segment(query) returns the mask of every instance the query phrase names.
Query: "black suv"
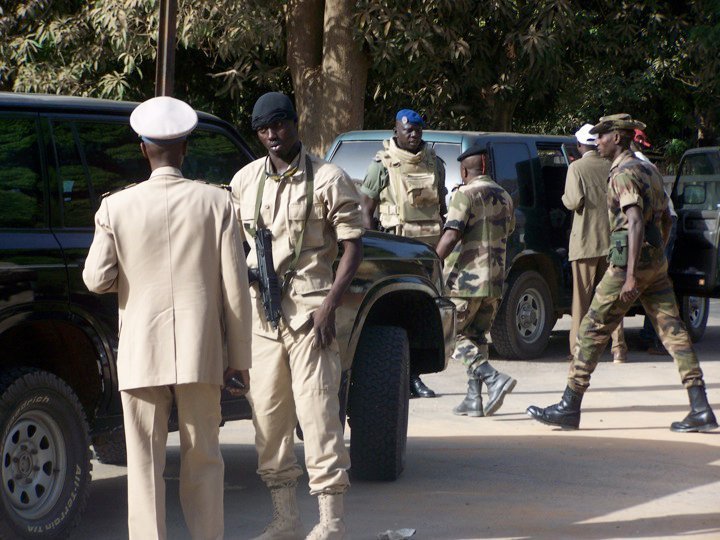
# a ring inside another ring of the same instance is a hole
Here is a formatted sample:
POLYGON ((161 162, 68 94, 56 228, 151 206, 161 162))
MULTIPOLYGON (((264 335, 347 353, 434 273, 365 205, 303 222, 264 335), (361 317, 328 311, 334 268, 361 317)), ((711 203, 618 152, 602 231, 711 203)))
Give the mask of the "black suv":
MULTIPOLYGON (((0 538, 64 538, 81 517, 89 492, 92 441, 97 457, 103 462, 122 463, 125 457, 121 404, 116 380, 117 324, 117 296, 89 294, 80 275, 93 234, 93 216, 102 194, 148 177, 148 166, 139 151, 137 137, 129 127, 129 114, 137 104, 78 98, 0 93, 0 538)), ((441 265, 434 252, 422 243, 371 233, 363 238, 365 257, 337 315, 337 334, 343 362, 342 417, 347 413, 351 431, 352 474, 357 478, 396 479, 403 470, 407 432, 409 364, 422 373, 443 371, 454 340, 454 307, 441 296, 441 265)), ((254 156, 232 126, 211 115, 200 113, 198 128, 193 132, 183 169, 186 176, 224 184, 254 156)), ((249 402, 223 395, 223 420, 250 419, 249 402)))

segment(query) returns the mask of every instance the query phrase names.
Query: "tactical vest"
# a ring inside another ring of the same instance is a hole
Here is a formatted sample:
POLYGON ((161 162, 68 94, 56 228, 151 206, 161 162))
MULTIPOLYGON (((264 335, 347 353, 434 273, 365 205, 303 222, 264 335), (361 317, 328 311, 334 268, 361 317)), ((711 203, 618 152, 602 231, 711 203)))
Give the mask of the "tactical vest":
POLYGON ((434 246, 438 243, 441 233, 442 223, 439 210, 440 206, 437 183, 439 179, 435 176, 436 154, 429 146, 416 155, 396 147, 395 140, 383 141, 384 149, 378 152, 375 159, 383 164, 388 172, 388 186, 381 191, 378 210, 380 222, 383 229, 393 231, 396 235, 414 238, 434 246))

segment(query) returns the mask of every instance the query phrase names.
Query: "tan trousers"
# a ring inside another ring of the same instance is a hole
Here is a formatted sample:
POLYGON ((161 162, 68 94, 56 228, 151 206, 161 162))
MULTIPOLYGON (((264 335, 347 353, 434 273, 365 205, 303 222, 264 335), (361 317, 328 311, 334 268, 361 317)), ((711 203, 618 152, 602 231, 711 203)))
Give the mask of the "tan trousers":
POLYGON ((350 464, 339 418, 339 403, 338 394, 341 372, 340 359, 336 341, 327 349, 312 349, 313 332, 309 323, 295 333, 282 323, 278 338, 253 335, 253 365, 251 369, 251 389, 249 395, 253 410, 253 420, 256 432, 256 447, 258 454, 258 473, 269 488, 294 485, 302 472, 294 452, 294 431, 298 420, 304 436, 305 462, 308 473, 311 494, 344 492, 349 485, 347 470, 350 464))
MULTIPOLYGON (((582 320, 589 308, 596 288, 608 268, 608 264, 605 256, 594 258, 582 259, 571 261, 573 280, 573 291, 571 317, 572 321, 569 338, 570 354, 574 354, 579 329, 582 320)), ((611 335, 613 352, 618 351, 627 352, 627 347, 624 336, 624 331, 622 321, 611 335)))
MULTIPOLYGON (((179 421, 181 450, 181 461, 179 489, 181 505, 192 540, 221 540, 224 532, 223 493, 224 465, 219 446, 219 426, 221 421, 220 386, 198 383, 173 386, 179 421)), ((127 451, 128 505, 129 540, 166 540, 165 487, 163 476, 165 465, 168 421, 173 401, 173 392, 167 385, 121 391, 127 451)))

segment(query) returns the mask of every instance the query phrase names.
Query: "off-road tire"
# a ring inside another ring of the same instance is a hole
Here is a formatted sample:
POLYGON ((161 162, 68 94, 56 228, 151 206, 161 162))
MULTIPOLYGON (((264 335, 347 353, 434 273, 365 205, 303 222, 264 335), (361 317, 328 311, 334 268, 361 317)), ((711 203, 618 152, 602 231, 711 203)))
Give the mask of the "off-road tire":
POLYGON ((540 356, 545 350, 556 319, 549 287, 541 275, 534 271, 524 271, 511 276, 503 299, 491 329, 491 336, 494 347, 500 357, 507 359, 532 359, 540 356))
POLYGON ((126 466, 127 464, 127 455, 124 427, 118 427, 110 432, 92 438, 92 443, 96 458, 99 462, 104 464, 126 466))
POLYGON ((84 412, 73 390, 63 381, 51 373, 34 369, 14 369, 0 374, 0 474, 2 481, 0 488, 0 538, 10 539, 65 538, 79 522, 87 502, 91 477, 89 429, 84 412))
POLYGON ((709 311, 709 298, 705 297, 682 296, 679 300, 680 315, 685 325, 689 335, 693 343, 701 341, 705 332, 709 311))
POLYGON ((409 399, 409 343, 407 333, 403 328, 387 326, 371 326, 363 330, 354 359, 349 396, 349 423, 351 430, 351 474, 355 479, 390 481, 397 479, 404 469, 407 438, 409 399))

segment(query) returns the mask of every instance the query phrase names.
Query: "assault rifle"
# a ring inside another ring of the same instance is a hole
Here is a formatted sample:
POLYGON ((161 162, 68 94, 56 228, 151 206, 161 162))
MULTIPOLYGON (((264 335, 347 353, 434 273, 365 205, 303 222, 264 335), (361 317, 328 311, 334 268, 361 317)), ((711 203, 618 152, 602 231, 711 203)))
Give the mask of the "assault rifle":
POLYGON ((275 271, 272 253, 272 238, 270 230, 266 228, 259 228, 256 232, 255 241, 258 269, 248 269, 249 279, 250 283, 258 282, 259 287, 262 297, 262 301, 267 321, 271 324, 274 329, 278 328, 279 321, 282 316, 281 301, 281 289, 278 277, 275 271))

